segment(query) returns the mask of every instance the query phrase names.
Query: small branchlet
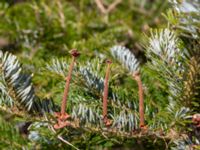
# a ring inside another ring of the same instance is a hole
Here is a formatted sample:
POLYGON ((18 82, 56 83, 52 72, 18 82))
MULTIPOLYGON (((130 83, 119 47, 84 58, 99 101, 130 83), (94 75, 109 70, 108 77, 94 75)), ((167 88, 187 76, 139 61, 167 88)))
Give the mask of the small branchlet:
POLYGON ((70 86, 70 82, 74 65, 76 58, 81 54, 76 50, 75 49, 71 51, 72 58, 72 62, 71 62, 69 70, 68 75, 66 78, 66 82, 65 86, 64 93, 62 100, 61 108, 61 112, 56 112, 55 115, 57 118, 57 122, 58 120, 57 124, 54 125, 54 128, 57 129, 62 128, 71 124, 69 123, 71 122, 65 121, 70 118, 70 115, 65 112, 67 103, 67 99, 69 91, 70 86))
POLYGON ((144 112, 144 105, 143 90, 142 83, 139 71, 135 71, 133 74, 133 77, 136 82, 137 82, 138 86, 139 101, 139 109, 140 123, 140 128, 141 128, 145 127, 144 112))
POLYGON ((107 65, 107 67, 104 83, 104 91, 103 95, 104 93, 103 98, 103 120, 106 126, 110 126, 112 123, 112 121, 107 118, 107 105, 108 91, 108 86, 110 71, 110 66, 112 62, 110 61, 112 60, 108 60, 106 61, 107 65))

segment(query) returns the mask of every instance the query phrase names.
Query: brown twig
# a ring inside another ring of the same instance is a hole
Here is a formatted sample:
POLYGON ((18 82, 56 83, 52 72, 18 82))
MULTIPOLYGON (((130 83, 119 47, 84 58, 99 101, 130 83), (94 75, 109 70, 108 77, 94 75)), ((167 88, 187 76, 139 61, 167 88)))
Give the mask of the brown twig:
POLYGON ((66 78, 66 82, 64 92, 63 99, 62 97, 61 112, 59 113, 55 113, 55 115, 58 119, 58 125, 57 123, 54 127, 58 129, 59 128, 61 128, 65 126, 69 125, 69 122, 65 121, 66 120, 71 117, 70 116, 70 115, 66 113, 65 112, 67 105, 67 100, 70 86, 70 82, 72 74, 72 72, 73 70, 76 57, 78 57, 80 55, 77 50, 72 50, 71 52, 72 58, 72 62, 71 62, 69 70, 68 75, 66 78))
POLYGON ((109 60, 107 60, 106 63, 108 64, 105 77, 104 85, 104 89, 103 102, 103 116, 104 124, 105 122, 106 126, 110 126, 111 125, 111 121, 107 118, 107 104, 108 90, 108 85, 110 70, 110 66, 112 62, 109 60))
POLYGON ((144 116, 144 105, 143 90, 142 83, 141 79, 140 74, 139 72, 135 72, 133 75, 133 76, 136 81, 138 85, 138 90, 139 88, 138 92, 139 96, 139 109, 140 123, 140 128, 143 128, 145 125, 144 121, 145 123, 144 116))

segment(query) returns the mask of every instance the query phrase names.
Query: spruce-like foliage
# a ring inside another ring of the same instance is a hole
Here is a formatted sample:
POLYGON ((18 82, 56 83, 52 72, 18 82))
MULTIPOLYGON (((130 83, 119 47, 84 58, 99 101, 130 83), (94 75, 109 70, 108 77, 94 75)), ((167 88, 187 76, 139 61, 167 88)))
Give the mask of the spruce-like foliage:
POLYGON ((111 52, 114 58, 122 63, 124 67, 125 67, 132 73, 133 73, 139 70, 139 63, 138 61, 132 53, 127 48, 120 46, 115 46, 111 48, 111 52))
POLYGON ((14 106, 14 102, 19 109, 23 109, 29 111, 43 113, 41 112, 46 111, 50 112, 53 108, 53 104, 52 102, 48 102, 48 100, 40 101, 36 96, 31 81, 31 76, 22 73, 22 70, 21 65, 17 59, 17 57, 13 55, 6 52, 5 55, 1 50, 0 53, 0 59, 1 71, 0 69, 1 76, 0 85, 1 85, 0 89, 2 100, 1 98, 1 103, 9 104, 10 106, 14 106))
MULTIPOLYGON (((200 140, 197 124, 192 124, 191 115, 199 113, 200 95, 200 56, 199 29, 200 17, 199 13, 200 5, 199 0, 190 1, 186 0, 169 0, 173 7, 164 15, 168 22, 167 28, 153 29, 149 32, 147 23, 155 27, 157 23, 151 22, 151 17, 164 8, 163 1, 155 1, 156 7, 146 6, 146 1, 130 2, 117 1, 117 6, 109 1, 92 1, 86 0, 78 2, 58 1, 49 1, 43 0, 39 2, 33 1, 15 5, 4 2, 0 7, 6 16, 2 19, 8 26, 3 25, 0 20, 0 33, 5 34, 8 30, 7 26, 13 29, 7 35, 8 41, 12 41, 17 49, 22 48, 22 53, 16 52, 19 56, 18 58, 9 52, 0 52, 0 111, 5 109, 12 110, 11 115, 14 121, 22 120, 31 124, 25 140, 23 140, 11 124, 0 118, 0 129, 2 133, 13 138, 6 140, 4 136, 0 136, 3 146, 9 145, 15 148, 27 148, 23 145, 29 143, 30 148, 40 147, 45 148, 64 148, 97 149, 112 148, 117 146, 132 147, 137 143, 140 149, 188 149, 198 145, 200 140), (74 47, 78 48, 82 54, 76 59, 68 96, 66 113, 72 116, 65 121, 61 116, 60 120, 54 115, 55 107, 59 110, 66 80, 68 80, 68 71, 71 59, 59 58, 64 55, 68 56, 68 50, 74 47), (106 65, 105 58, 109 57, 109 52, 112 56, 112 61, 110 73, 107 103, 107 116, 113 123, 109 126, 105 125, 103 114, 103 99, 105 84, 106 65), (140 74, 144 96, 145 116, 145 126, 140 128, 138 88, 133 76, 136 72, 140 74), (147 60, 139 61, 132 50, 141 50, 147 60), (67 126, 57 130, 54 129, 54 125, 59 122, 67 121, 67 126), (149 22, 142 23, 135 18, 136 11, 149 22), (142 30, 148 34, 144 37, 139 34, 142 30), (28 65, 22 67, 18 59, 28 65), (11 15, 21 10, 22 14, 11 15), (142 26, 141 30, 132 24, 142 26), (53 54, 59 57, 52 59, 53 54), (18 18, 23 15, 22 21, 18 18), (20 110, 25 110, 21 115, 20 110), (21 9, 21 5, 27 9, 21 9), (28 72, 35 74, 30 76, 28 72), (32 62, 27 55, 31 56, 32 62), (98 52, 99 57, 95 56, 98 52)), ((156 17, 155 22, 161 21, 156 17)))

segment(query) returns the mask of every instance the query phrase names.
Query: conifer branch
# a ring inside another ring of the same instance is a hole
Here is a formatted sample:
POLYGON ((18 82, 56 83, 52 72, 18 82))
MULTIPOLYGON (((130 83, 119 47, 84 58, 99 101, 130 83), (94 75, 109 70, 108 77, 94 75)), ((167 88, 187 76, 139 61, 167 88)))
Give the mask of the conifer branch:
POLYGON ((11 104, 16 103, 19 108, 20 109, 24 109, 28 111, 38 112, 43 113, 43 111, 45 111, 50 112, 52 108, 49 107, 53 106, 52 102, 49 103, 49 100, 47 100, 41 101, 35 94, 34 89, 31 82, 31 76, 24 74, 23 74, 22 70, 21 65, 17 59, 17 57, 7 52, 4 55, 2 51, 0 51, 0 66, 1 79, 2 79, 0 83, 4 83, 5 84, 0 84, 1 85, 0 89, 3 96, 6 96, 5 99, 9 99, 9 103, 11 104), (4 92, 7 91, 9 92, 4 92))

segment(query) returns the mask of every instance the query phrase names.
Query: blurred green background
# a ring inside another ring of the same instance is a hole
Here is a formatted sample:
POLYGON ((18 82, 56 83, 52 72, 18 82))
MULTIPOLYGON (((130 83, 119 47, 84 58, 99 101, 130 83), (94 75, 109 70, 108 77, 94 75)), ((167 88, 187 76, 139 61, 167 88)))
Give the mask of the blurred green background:
MULTIPOLYGON (((101 53, 108 57, 110 56, 109 51, 110 48, 115 45, 123 45, 130 49, 140 60, 145 60, 143 52, 143 46, 145 42, 144 34, 148 35, 150 32, 150 28, 161 27, 166 27, 166 21, 162 15, 166 11, 169 6, 167 0, 106 0, 102 1, 96 0, 22 0, 1 0, 0 5, 0 49, 4 51, 8 51, 18 56, 26 72, 33 75, 33 81, 36 93, 41 98, 47 98, 54 97, 54 100, 59 102, 62 92, 60 94, 56 93, 59 89, 63 91, 64 81, 62 87, 54 76, 42 69, 54 58, 62 58, 69 59, 69 51, 74 48, 77 48, 81 53, 80 62, 84 62, 93 58, 101 53), (110 11, 103 12, 98 3, 101 2, 104 8, 108 10, 111 7, 110 11)), ((126 87, 130 87, 134 84, 132 80, 126 79, 130 81, 126 83, 126 87)), ((122 82, 120 82, 121 86, 123 87, 122 82)))
MULTIPOLYGON (((133 50, 136 55, 141 53, 143 50, 141 43, 144 33, 148 34, 150 28, 153 27, 163 26, 165 21, 163 19, 162 14, 166 9, 168 5, 166 0, 161 1, 159 0, 124 0, 115 5, 111 11, 104 13, 99 8, 95 0, 75 0, 73 1, 67 0, 7 0, 3 1, 1 0, 0 5, 0 49, 4 50, 8 50, 14 53, 17 53, 21 56, 31 61, 38 60, 36 61, 48 60, 53 56, 67 56, 69 49, 76 48, 82 52, 84 57, 91 57, 94 55, 94 51, 105 53, 112 46, 116 44, 124 45, 133 50)), ((103 4, 106 9, 114 3, 114 0, 104 0, 103 4)))

